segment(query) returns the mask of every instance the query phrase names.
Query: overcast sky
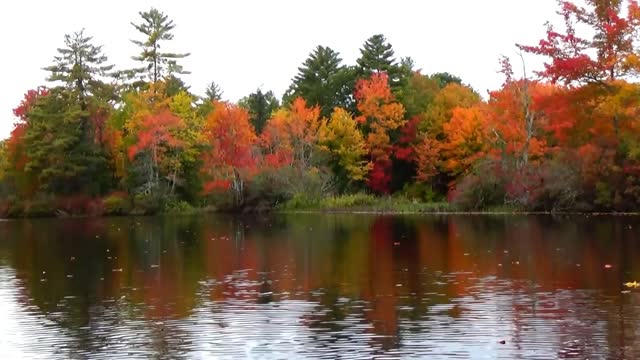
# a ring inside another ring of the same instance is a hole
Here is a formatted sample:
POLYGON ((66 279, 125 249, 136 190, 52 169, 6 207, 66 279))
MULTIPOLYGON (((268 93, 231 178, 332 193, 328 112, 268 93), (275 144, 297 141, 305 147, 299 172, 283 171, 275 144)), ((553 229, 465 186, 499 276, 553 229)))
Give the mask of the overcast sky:
MULTIPOLYGON (((515 55, 515 43, 535 43, 544 36, 544 22, 555 18, 556 0, 448 0, 444 1, 362 0, 271 1, 259 0, 211 1, 171 0, 89 1, 85 0, 0 1, 0 30, 3 53, 1 60, 4 81, 0 88, 0 139, 7 137, 15 120, 12 111, 27 90, 45 84, 45 72, 40 68, 50 65, 58 47, 63 45, 64 35, 85 28, 85 33, 94 38, 118 69, 132 66, 130 58, 137 50, 129 39, 141 37, 129 23, 139 21, 138 13, 153 6, 166 13, 176 23, 175 38, 166 49, 177 52, 190 52, 191 56, 181 62, 192 73, 183 77, 194 93, 202 94, 207 83, 214 79, 221 87, 226 100, 236 101, 259 87, 274 91, 278 97, 286 90, 298 67, 317 44, 329 46, 340 53, 345 63, 354 63, 365 40, 373 34, 383 33, 392 45, 398 57, 411 56, 423 73, 449 72, 459 76, 482 94, 501 85, 498 62, 500 54, 515 55)), ((542 60, 529 56, 526 61, 531 68, 540 66, 542 60)))

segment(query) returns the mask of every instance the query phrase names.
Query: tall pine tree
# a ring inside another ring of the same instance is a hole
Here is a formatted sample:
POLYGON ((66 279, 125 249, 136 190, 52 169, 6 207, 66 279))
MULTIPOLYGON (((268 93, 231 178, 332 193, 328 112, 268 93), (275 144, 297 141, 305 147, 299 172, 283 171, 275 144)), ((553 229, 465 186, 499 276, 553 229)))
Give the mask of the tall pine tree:
POLYGON ((167 15, 152 7, 149 11, 139 13, 143 21, 139 24, 131 23, 139 32, 145 36, 144 41, 136 40, 130 40, 142 50, 140 54, 132 57, 132 59, 146 64, 146 66, 129 71, 130 75, 137 75, 146 73, 150 82, 155 83, 174 74, 188 74, 177 61, 190 55, 189 53, 185 53, 181 54, 177 53, 163 52, 162 49, 164 42, 172 40, 174 36, 171 31, 176 27, 172 20, 169 20, 167 15))
POLYGON ((263 92, 259 87, 255 92, 239 100, 238 105, 244 108, 249 112, 251 124, 252 124, 257 134, 261 133, 267 121, 275 110, 280 106, 279 102, 272 91, 263 92))
POLYGON ((48 95, 39 97, 33 107, 26 116, 26 131, 24 139, 28 160, 25 169, 38 176, 41 190, 58 194, 67 194, 77 192, 96 194, 106 192, 111 185, 112 174, 108 165, 107 155, 102 143, 103 137, 101 120, 108 108, 106 102, 112 95, 112 88, 101 80, 113 66, 105 64, 108 58, 102 53, 101 47, 91 44, 92 38, 87 36, 81 31, 65 37, 65 47, 58 49, 59 55, 54 57, 54 64, 43 69, 51 72, 48 81, 61 84, 52 88, 48 95))
POLYGON ((321 114, 325 117, 329 117, 335 107, 347 107, 353 91, 353 86, 355 79, 351 74, 347 68, 341 65, 342 60, 339 56, 339 53, 328 47, 318 46, 309 54, 309 56, 298 70, 298 74, 294 77, 293 82, 285 97, 285 102, 298 97, 304 98, 308 104, 321 106, 321 114))
POLYGON ((385 72, 388 76, 390 85, 395 94, 400 87, 404 85, 412 72, 413 62, 410 58, 403 58, 399 64, 395 57, 395 53, 392 46, 382 34, 376 34, 371 37, 364 43, 363 48, 360 49, 361 55, 356 61, 358 78, 368 78, 373 74, 385 72))

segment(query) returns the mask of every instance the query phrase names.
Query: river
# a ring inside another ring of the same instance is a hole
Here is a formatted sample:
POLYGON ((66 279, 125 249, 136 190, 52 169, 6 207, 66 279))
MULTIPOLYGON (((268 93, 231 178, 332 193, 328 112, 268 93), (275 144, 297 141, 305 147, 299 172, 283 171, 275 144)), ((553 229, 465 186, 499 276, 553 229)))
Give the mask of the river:
POLYGON ((391 216, 355 214, 285 214, 237 217, 220 215, 0 221, 0 359, 12 359, 257 358, 490 358, 516 359, 587 358, 640 358, 640 291, 623 285, 640 279, 640 222, 638 217, 580 216, 554 218, 550 216, 391 216))

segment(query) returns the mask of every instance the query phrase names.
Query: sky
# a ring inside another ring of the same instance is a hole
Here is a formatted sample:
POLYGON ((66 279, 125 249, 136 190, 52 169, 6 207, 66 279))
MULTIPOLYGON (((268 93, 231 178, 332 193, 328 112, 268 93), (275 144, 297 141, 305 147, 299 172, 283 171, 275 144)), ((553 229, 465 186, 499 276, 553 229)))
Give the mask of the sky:
MULTIPOLYGON (((138 52, 129 39, 142 39, 130 22, 139 22, 139 12, 155 7, 175 21, 174 40, 165 46, 168 51, 192 53, 180 63, 192 73, 182 77, 195 94, 202 95, 207 84, 213 80, 222 87, 224 100, 235 101, 257 89, 272 90, 279 96, 287 89, 301 64, 317 45, 329 46, 340 53, 345 64, 354 64, 365 39, 382 32, 393 46, 397 57, 411 56, 422 73, 449 72, 460 77, 483 95, 490 89, 497 89, 502 81, 498 61, 501 55, 517 58, 516 43, 534 44, 544 37, 545 21, 556 19, 556 0, 414 0, 315 0, 244 0, 222 1, 163 0, 95 1, 63 0, 0 1, 0 30, 3 52, 0 61, 3 73, 0 88, 0 139, 8 137, 15 121, 12 111, 18 104, 27 90, 46 84, 46 73, 40 69, 51 64, 58 48, 63 46, 64 35, 85 29, 85 34, 91 36, 118 69, 130 68, 135 65, 130 58, 138 52)), ((543 59, 526 56, 527 70, 540 69, 543 59)))

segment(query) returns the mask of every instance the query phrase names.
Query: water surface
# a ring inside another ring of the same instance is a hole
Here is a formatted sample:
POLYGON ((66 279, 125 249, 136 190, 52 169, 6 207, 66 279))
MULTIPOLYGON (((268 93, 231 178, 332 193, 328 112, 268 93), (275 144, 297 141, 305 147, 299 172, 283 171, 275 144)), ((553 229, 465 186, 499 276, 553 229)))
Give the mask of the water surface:
POLYGON ((501 358, 505 359, 596 358, 640 358, 640 291, 628 291, 623 283, 640 279, 640 223, 636 217, 448 216, 321 215, 317 214, 242 218, 216 215, 185 217, 23 220, 0 222, 0 359, 135 358, 422 358, 501 358))

